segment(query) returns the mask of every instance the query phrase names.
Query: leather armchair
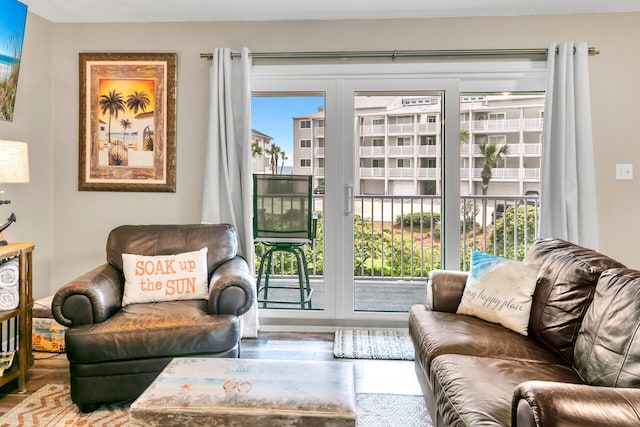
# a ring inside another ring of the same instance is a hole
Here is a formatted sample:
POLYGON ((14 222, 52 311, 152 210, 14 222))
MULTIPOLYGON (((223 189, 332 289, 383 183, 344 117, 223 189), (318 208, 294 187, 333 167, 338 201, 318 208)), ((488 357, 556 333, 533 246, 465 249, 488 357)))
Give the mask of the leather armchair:
POLYGON ((61 287, 53 297, 52 314, 60 324, 69 327, 65 335, 67 356, 70 363, 71 400, 84 412, 93 410, 100 403, 135 400, 174 357, 238 357, 240 350, 240 316, 249 310, 254 302, 255 287, 251 269, 245 260, 237 255, 237 239, 235 227, 225 224, 189 224, 185 225, 125 225, 111 231, 106 244, 107 262, 61 287), (207 259, 209 294, 207 299, 130 304, 122 307, 124 281, 122 253, 151 256, 175 254, 199 250, 208 247, 207 259))

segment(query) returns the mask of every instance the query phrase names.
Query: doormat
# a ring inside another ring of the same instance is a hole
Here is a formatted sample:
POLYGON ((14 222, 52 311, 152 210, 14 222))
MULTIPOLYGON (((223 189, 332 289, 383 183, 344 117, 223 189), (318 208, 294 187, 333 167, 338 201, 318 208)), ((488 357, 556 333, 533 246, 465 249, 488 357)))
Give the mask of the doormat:
POLYGON ((364 359, 399 360, 414 360, 414 349, 411 340, 407 331, 385 330, 361 330, 339 329, 335 332, 334 347, 334 357, 339 358, 364 359))
MULTIPOLYGON (((129 404, 116 404, 100 406, 97 410, 89 413, 80 413, 71 399, 68 385, 54 384, 48 384, 37 391, 8 412, 0 417, 0 427, 60 427, 77 426, 100 427, 129 427, 129 404)), ((422 396, 412 395, 380 394, 372 394, 358 393, 356 397, 357 427, 427 427, 432 425, 422 396)))

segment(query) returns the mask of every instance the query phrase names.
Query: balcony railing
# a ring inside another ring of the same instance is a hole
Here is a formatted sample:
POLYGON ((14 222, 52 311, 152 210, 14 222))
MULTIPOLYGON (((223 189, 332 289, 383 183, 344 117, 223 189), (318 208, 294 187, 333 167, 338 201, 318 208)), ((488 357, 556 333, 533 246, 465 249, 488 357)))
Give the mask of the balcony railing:
POLYGON ((385 146, 360 146, 360 157, 375 156, 384 156, 385 154, 385 146))
POLYGON ((416 173, 416 169, 412 167, 398 167, 394 168, 388 168, 388 176, 391 178, 415 178, 416 173))
MULTIPOLYGON (((404 280, 409 281, 424 280, 431 270, 441 268, 441 213, 442 201, 440 196, 377 196, 357 195, 354 202, 354 280, 404 280)), ((464 271, 468 269, 471 250, 475 249, 496 254, 510 259, 521 260, 526 250, 533 242, 538 231, 539 200, 538 196, 462 196, 459 213, 460 232, 459 236, 461 259, 460 269, 464 271)), ((323 215, 323 196, 314 196, 313 208, 319 215, 318 234, 314 243, 307 251, 307 258, 310 274, 315 278, 323 275, 323 215)), ((276 261, 273 274, 285 277, 291 273, 292 261, 282 254, 280 263, 276 261)), ((258 247, 255 253, 259 256, 262 252, 258 247)))
POLYGON ((361 178, 378 177, 376 178, 385 177, 385 168, 383 167, 360 167, 359 170, 361 178))
POLYGON ((415 150, 415 146, 409 145, 402 146, 396 145, 390 145, 388 148, 388 152, 389 156, 414 156, 415 150))
MULTIPOLYGON (((528 155, 540 155, 542 150, 542 143, 525 143, 521 144, 508 144, 509 150, 506 157, 517 156, 521 154, 528 155)), ((460 154, 465 157, 469 155, 469 151, 472 150, 472 154, 476 157, 481 157, 480 144, 462 144, 460 147, 460 154)))
POLYGON ((441 128, 441 124, 438 120, 437 122, 421 123, 409 123, 403 124, 391 123, 386 126, 384 125, 361 125, 359 128, 360 135, 366 136, 367 135, 384 135, 388 129, 388 134, 399 135, 412 135, 417 132, 419 134, 438 134, 441 128))
POLYGON ((522 129, 526 131, 542 131, 543 127, 543 119, 539 118, 527 118, 523 119, 514 119, 492 120, 486 120, 460 121, 460 129, 468 131, 473 130, 474 132, 481 131, 499 131, 516 132, 522 129))

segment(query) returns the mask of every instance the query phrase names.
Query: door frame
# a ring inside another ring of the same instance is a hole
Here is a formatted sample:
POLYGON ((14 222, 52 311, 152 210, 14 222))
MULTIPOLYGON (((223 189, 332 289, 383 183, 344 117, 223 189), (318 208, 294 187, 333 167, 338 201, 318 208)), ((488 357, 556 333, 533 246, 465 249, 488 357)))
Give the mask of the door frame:
MULTIPOLYGON (((444 170, 442 194, 443 212, 458 212, 460 196, 459 179, 459 111, 460 93, 529 92, 545 91, 546 86, 546 61, 525 60, 494 60, 408 63, 338 64, 296 64, 254 65, 252 69, 252 92, 287 93, 325 93, 325 141, 334 140, 354 141, 353 119, 353 96, 346 97, 347 90, 366 91, 365 88, 375 89, 373 83, 395 80, 399 82, 396 87, 415 87, 416 81, 429 82, 427 89, 435 89, 439 85, 445 88, 443 116, 450 118, 444 125, 445 142, 443 146, 444 170)), ((349 201, 345 196, 349 185, 353 186, 354 151, 349 149, 345 156, 338 153, 338 144, 325 144, 325 158, 329 158, 330 169, 325 169, 325 187, 344 190, 339 192, 325 191, 324 210, 343 214, 341 220, 325 222, 325 311, 282 310, 264 310, 260 313, 262 330, 333 330, 337 325, 406 327, 407 313, 357 312, 353 311, 353 293, 335 284, 345 282, 348 269, 353 287, 353 240, 351 239, 349 254, 334 236, 352 235, 353 215, 344 214, 349 201)), ((459 241, 456 237, 446 238, 442 249, 442 268, 458 268, 460 260, 459 241)), ((446 215, 442 215, 442 236, 457 236, 459 224, 455 221, 446 221, 446 215)))

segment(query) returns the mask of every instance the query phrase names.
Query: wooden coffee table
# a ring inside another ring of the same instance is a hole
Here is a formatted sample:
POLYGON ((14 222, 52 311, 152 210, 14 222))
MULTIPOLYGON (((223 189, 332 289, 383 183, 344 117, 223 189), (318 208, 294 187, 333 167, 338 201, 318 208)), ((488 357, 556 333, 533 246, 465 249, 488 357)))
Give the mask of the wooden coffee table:
POLYGON ((185 426, 189 425, 234 426, 324 426, 339 427, 356 425, 355 399, 353 366, 350 362, 269 360, 204 358, 178 358, 173 360, 141 396, 130 406, 130 426, 185 426))

